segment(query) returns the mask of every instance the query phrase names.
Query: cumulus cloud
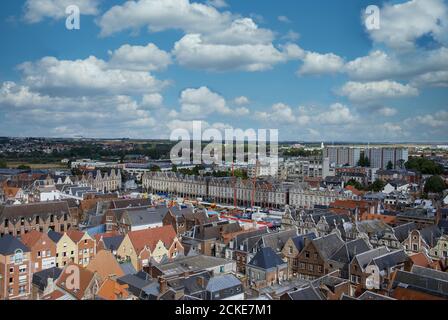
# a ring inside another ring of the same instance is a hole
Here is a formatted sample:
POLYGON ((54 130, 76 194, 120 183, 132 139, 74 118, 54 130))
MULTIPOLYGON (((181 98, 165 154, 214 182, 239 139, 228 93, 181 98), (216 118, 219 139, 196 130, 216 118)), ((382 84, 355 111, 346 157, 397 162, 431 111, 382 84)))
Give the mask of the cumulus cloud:
POLYGON ((163 97, 162 95, 158 93, 153 93, 155 94, 147 94, 143 95, 142 100, 142 105, 145 106, 157 108, 162 106, 163 104, 163 97))
POLYGON ((270 69, 276 64, 286 62, 289 58, 287 53, 280 51, 271 44, 245 44, 235 45, 213 44, 205 42, 200 34, 188 34, 176 43, 174 47, 173 52, 179 64, 188 68, 201 69, 212 71, 232 71, 236 70, 249 71, 261 71, 270 69))
POLYGON ((339 72, 343 68, 344 64, 344 60, 340 57, 332 53, 325 54, 321 54, 313 52, 307 52, 303 60, 303 64, 299 70, 299 74, 303 75, 310 74, 315 74, 334 73, 339 72))
POLYGON ((135 136, 143 133, 149 136, 153 133, 151 128, 156 124, 152 114, 143 108, 132 98, 128 96, 118 95, 111 96, 107 95, 101 96, 95 96, 87 98, 82 96, 74 97, 63 97, 46 95, 33 91, 29 87, 11 82, 4 82, 0 88, 0 110, 8 127, 21 129, 19 136, 23 134, 33 136, 40 134, 55 136, 70 136, 84 134, 99 137, 116 137, 118 132, 135 136), (27 126, 22 125, 27 122, 27 126))
POLYGON ((36 23, 41 22, 44 18, 61 19, 66 17, 66 8, 71 5, 75 5, 78 6, 82 15, 97 15, 99 12, 98 8, 100 1, 98 0, 27 0, 24 6, 24 20, 29 23, 36 23))
POLYGON ((241 106, 246 105, 250 103, 250 101, 247 97, 243 96, 241 96, 234 99, 234 104, 239 105, 237 106, 241 106))
POLYGON ((406 125, 413 126, 425 126, 435 128, 446 128, 448 121, 448 111, 442 110, 432 114, 420 115, 415 117, 406 119, 404 122, 406 125))
POLYGON ((368 31, 371 37, 375 42, 384 43, 391 48, 398 49, 413 49, 417 40, 423 36, 429 35, 435 40, 445 44, 447 43, 448 23, 448 9, 443 0, 411 0, 404 3, 394 4, 385 4, 381 10, 380 28, 377 30, 372 30, 368 31))
POLYGON ((214 113, 229 116, 243 116, 249 114, 249 110, 244 107, 233 109, 228 106, 225 98, 206 87, 202 87, 198 88, 189 88, 182 91, 179 101, 181 108, 181 116, 191 119, 203 119, 214 113))
POLYGON ((291 20, 286 16, 282 15, 277 17, 278 21, 285 23, 291 23, 291 20))
POLYGON ((27 62, 20 65, 19 70, 24 74, 24 81, 30 88, 44 92, 49 92, 66 95, 93 94, 103 93, 122 94, 129 94, 153 92, 158 92, 168 83, 158 80, 147 72, 125 70, 123 69, 111 69, 107 62, 90 55, 87 59, 81 60, 59 60, 54 57, 46 57, 41 59, 36 62, 27 62))
POLYGON ((146 25, 150 31, 156 32, 171 29, 179 29, 188 32, 206 32, 216 31, 224 29, 229 25, 232 18, 230 13, 221 13, 214 7, 206 4, 191 2, 188 0, 139 0, 135 1, 128 1, 121 5, 114 6, 101 16, 98 23, 101 29, 101 36, 107 36, 125 30, 137 30, 146 25))
POLYGON ((228 5, 225 0, 207 0, 207 4, 208 4, 217 8, 223 8, 228 7, 228 5))
POLYGON ((335 103, 330 106, 328 111, 325 111, 316 116, 318 122, 322 124, 329 125, 335 125, 348 124, 353 122, 357 120, 356 116, 352 114, 351 110, 345 105, 339 103, 335 103))
POLYGON ((112 68, 123 69, 135 71, 157 71, 165 69, 169 65, 171 64, 171 58, 170 54, 160 49, 152 43, 150 43, 146 46, 132 46, 128 44, 123 45, 118 49, 110 53, 111 57, 109 61, 109 67, 112 68))
POLYGON ((387 107, 382 107, 377 110, 377 114, 378 113, 383 116, 387 117, 391 117, 397 114, 398 111, 396 109, 387 107))
POLYGON ((419 95, 419 90, 409 85, 404 85, 400 83, 387 80, 383 81, 371 82, 355 82, 351 81, 346 83, 341 89, 339 93, 340 95, 345 96, 349 99, 353 101, 362 101, 375 100, 385 98, 394 98, 411 97, 419 95))
POLYGON ((293 111, 291 107, 283 103, 277 103, 272 106, 270 111, 265 112, 256 112, 256 118, 262 121, 268 122, 281 123, 291 124, 297 121, 293 111))

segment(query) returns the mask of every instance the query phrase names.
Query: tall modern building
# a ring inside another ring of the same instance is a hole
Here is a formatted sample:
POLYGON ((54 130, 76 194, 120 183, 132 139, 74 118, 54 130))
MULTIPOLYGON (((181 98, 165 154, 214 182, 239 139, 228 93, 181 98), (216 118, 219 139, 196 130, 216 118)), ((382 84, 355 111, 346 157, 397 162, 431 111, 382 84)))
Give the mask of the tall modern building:
POLYGON ((406 148, 385 147, 383 148, 377 147, 379 148, 373 147, 375 148, 368 148, 364 150, 365 155, 370 159, 371 167, 384 169, 387 168, 388 163, 391 162, 394 169, 399 168, 402 162, 407 162, 409 157, 408 156, 408 149, 406 148))
POLYGON ((352 166, 357 166, 362 152, 369 159, 371 168, 378 168, 385 169, 390 161, 392 163, 394 168, 399 168, 401 161, 406 162, 408 161, 408 149, 400 147, 371 147, 365 148, 350 146, 326 146, 323 151, 323 157, 329 159, 331 165, 339 167, 347 165, 352 166))
POLYGON ((352 166, 356 166, 360 158, 361 152, 361 148, 357 147, 337 146, 331 146, 329 147, 325 147, 323 157, 329 159, 330 165, 339 166, 349 165, 352 166))

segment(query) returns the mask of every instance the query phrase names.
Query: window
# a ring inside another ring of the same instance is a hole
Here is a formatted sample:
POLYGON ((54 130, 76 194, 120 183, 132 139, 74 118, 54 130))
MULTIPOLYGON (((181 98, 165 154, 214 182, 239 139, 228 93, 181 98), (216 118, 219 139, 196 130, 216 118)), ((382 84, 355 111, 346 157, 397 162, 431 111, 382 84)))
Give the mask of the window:
POLYGON ((413 251, 418 251, 418 245, 417 244, 413 244, 413 251))
POLYGON ((292 254, 293 252, 293 247, 291 246, 289 246, 289 254, 292 254))
POLYGON ((310 257, 310 252, 309 251, 305 251, 305 257, 308 258, 310 257))

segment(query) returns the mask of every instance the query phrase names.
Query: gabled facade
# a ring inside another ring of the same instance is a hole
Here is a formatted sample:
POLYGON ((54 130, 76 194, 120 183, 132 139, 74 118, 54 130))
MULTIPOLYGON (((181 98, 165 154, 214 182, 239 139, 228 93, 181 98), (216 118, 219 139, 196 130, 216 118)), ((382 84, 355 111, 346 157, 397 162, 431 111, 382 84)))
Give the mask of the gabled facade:
POLYGON ((86 267, 89 263, 91 259, 95 256, 96 252, 96 241, 86 232, 74 231, 74 230, 66 233, 76 246, 74 262, 79 265, 86 267))
POLYGON ((10 235, 4 235, 0 240, 0 300, 5 300, 28 299, 31 292, 31 257, 30 250, 20 241, 16 238, 10 235))
POLYGON ((31 268, 33 273, 52 268, 56 266, 56 244, 50 239, 46 233, 42 233, 35 230, 23 235, 21 238, 22 242, 30 249, 30 253, 32 262, 31 268))
POLYGON ((128 261, 132 263, 133 267, 137 270, 141 270, 145 267, 148 267, 152 258, 155 262, 160 262, 164 259, 171 260, 184 252, 184 249, 171 225, 162 227, 137 231, 132 231, 127 234, 121 243, 117 251, 117 257, 122 261, 128 261))

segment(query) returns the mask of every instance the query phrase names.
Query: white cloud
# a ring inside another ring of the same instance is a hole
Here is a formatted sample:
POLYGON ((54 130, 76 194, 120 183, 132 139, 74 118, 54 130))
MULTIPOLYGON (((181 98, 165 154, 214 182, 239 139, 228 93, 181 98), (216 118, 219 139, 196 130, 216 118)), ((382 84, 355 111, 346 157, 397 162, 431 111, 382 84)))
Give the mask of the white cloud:
POLYGON ((149 30, 155 32, 170 29, 179 29, 188 32, 211 32, 225 29, 230 24, 231 18, 231 13, 221 13, 212 6, 204 4, 192 2, 188 0, 139 0, 135 1, 128 1, 121 5, 117 5, 108 10, 98 21, 101 31, 101 36, 107 36, 117 32, 131 29, 137 30, 146 25, 149 30))
POLYGON ((163 97, 162 95, 158 93, 153 93, 155 94, 147 94, 143 95, 142 100, 142 105, 145 106, 157 108, 162 106, 163 104, 163 97))
POLYGON ((387 117, 391 117, 397 114, 397 110, 393 108, 385 107, 383 107, 377 110, 377 112, 381 115, 387 117))
POLYGON ((207 4, 208 4, 217 8, 223 8, 228 7, 228 5, 225 0, 207 0, 207 4))
POLYGON ((250 101, 247 97, 243 96, 239 96, 241 97, 238 97, 234 99, 234 103, 239 106, 246 105, 250 103, 250 101))
POLYGON ((156 71, 165 69, 169 65, 171 64, 171 58, 169 53, 159 49, 156 45, 150 43, 146 46, 132 46, 128 44, 122 46, 118 49, 110 53, 111 57, 109 61, 109 67, 112 68, 123 69, 135 71, 156 71))
POLYGON ((397 98, 417 96, 419 94, 419 90, 409 85, 404 85, 400 83, 387 80, 382 81, 372 82, 347 82, 341 89, 339 93, 340 95, 348 97, 351 101, 366 101, 379 99, 384 98, 397 98))
POLYGON ((290 30, 281 38, 283 39, 294 42, 298 41, 300 39, 300 35, 299 33, 292 30, 290 30))
POLYGON ((173 52, 179 64, 188 68, 201 69, 212 71, 227 71, 240 70, 253 72, 271 69, 276 64, 286 62, 289 58, 287 54, 278 50, 271 44, 248 44, 234 45, 212 44, 204 42, 200 34, 188 34, 175 44, 173 52))
POLYGON ((98 8, 100 0, 27 0, 24 6, 24 18, 26 22, 31 23, 36 23, 41 22, 44 18, 61 19, 66 17, 66 8, 71 5, 75 5, 79 7, 81 15, 97 15, 99 11, 98 8))
POLYGON ((443 0, 411 0, 404 3, 394 4, 387 4, 381 9, 380 16, 380 28, 377 30, 370 30, 369 33, 371 37, 375 42, 384 43, 391 48, 398 49, 411 49, 415 47, 415 43, 421 36, 430 35, 434 39, 442 43, 447 43, 448 25, 448 9, 443 0))
POLYGON ((46 57, 36 62, 27 62, 20 65, 19 68, 22 72, 24 76, 24 81, 30 88, 44 92, 49 92, 67 95, 85 95, 102 93, 123 94, 148 93, 160 91, 167 83, 158 80, 146 72, 141 72, 118 69, 110 69, 108 63, 91 55, 90 57, 84 60, 59 60, 54 57, 46 57))
POLYGON ((285 23, 291 23, 291 20, 286 16, 282 15, 277 17, 278 21, 285 23))
POLYGON ((3 119, 11 130, 15 128, 21 130, 19 134, 34 136, 41 134, 55 136, 71 136, 80 134, 101 137, 111 136, 116 137, 117 133, 138 136, 142 134, 149 136, 153 134, 151 126, 156 124, 154 118, 150 112, 144 109, 132 98, 128 96, 117 95, 62 97, 46 95, 37 92, 33 92, 31 88, 11 82, 4 82, 0 88, 0 111, 3 115, 3 119))
POLYGON ((321 54, 314 52, 307 52, 303 60, 303 64, 299 70, 299 74, 303 75, 310 74, 316 74, 335 73, 341 71, 344 65, 344 60, 340 57, 332 53, 325 54, 321 54))
POLYGON ((266 122, 285 124, 294 124, 297 120, 293 110, 291 107, 283 103, 277 103, 272 106, 270 110, 266 112, 256 112, 255 115, 258 120, 266 122))
POLYGON ((257 27, 259 26, 250 18, 235 19, 228 28, 226 28, 221 31, 216 31, 212 33, 206 32, 202 33, 204 42, 212 44, 239 45, 242 44, 268 44, 272 42, 274 38, 274 33, 270 30, 257 27))
POLYGON ((357 116, 353 115, 350 109, 346 106, 339 103, 336 103, 331 105, 328 111, 325 111, 317 115, 317 121, 322 124, 329 125, 335 125, 348 124, 357 121, 357 116))
POLYGON ((406 125, 415 126, 428 126, 434 128, 442 128, 446 129, 446 128, 448 121, 448 111, 439 111, 435 113, 417 116, 413 118, 409 118, 404 121, 406 125))
POLYGON ((411 81, 412 85, 419 87, 431 86, 434 87, 448 87, 448 70, 446 71, 441 71, 429 72, 416 77, 411 81))

